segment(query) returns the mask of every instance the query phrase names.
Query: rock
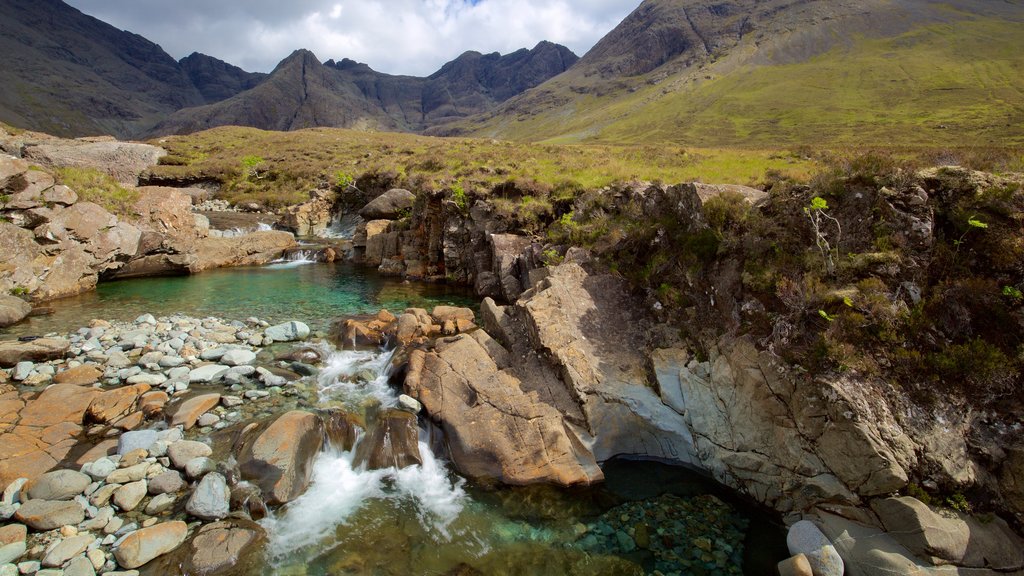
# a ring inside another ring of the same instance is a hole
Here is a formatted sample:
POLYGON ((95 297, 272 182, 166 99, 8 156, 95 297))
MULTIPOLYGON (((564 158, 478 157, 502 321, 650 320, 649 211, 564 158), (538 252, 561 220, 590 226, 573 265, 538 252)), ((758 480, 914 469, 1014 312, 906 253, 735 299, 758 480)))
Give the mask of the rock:
POLYGON ((20 382, 28 379, 35 367, 35 363, 28 361, 22 361, 15 365, 14 369, 11 376, 12 380, 20 382))
POLYGON ((150 389, 150 384, 135 384, 103 392, 92 401, 86 411, 85 418, 86 423, 97 423, 102 424, 111 423, 129 414, 135 407, 139 397, 150 389))
POLYGON ((306 324, 296 321, 292 321, 266 328, 265 335, 271 338, 276 342, 288 342, 301 340, 305 340, 310 335, 310 329, 306 324))
POLYGON ((217 364, 210 364, 191 370, 189 374, 189 383, 206 383, 213 382, 220 378, 229 370, 229 366, 217 364))
POLYGON ((10 368, 23 361, 44 362, 63 358, 71 346, 67 340, 54 338, 42 338, 29 342, 25 342, 5 340, 0 342, 0 368, 10 368))
POLYGON ((913 497, 875 499, 870 504, 891 537, 920 558, 930 559, 937 564, 951 564, 968 568, 989 568, 1001 571, 1019 570, 1024 567, 1024 540, 1014 534, 1005 521, 998 517, 983 522, 973 517, 953 511, 933 509, 913 497))
POLYGON ((212 455, 212 449, 207 445, 203 443, 194 441, 179 441, 172 444, 168 447, 168 455, 175 468, 180 469, 184 469, 188 462, 195 458, 202 457, 206 457, 212 455))
POLYGON ((70 384, 82 386, 92 385, 97 382, 103 375, 103 371, 94 365, 90 364, 85 364, 72 368, 70 368, 57 374, 54 378, 54 382, 58 384, 70 384))
POLYGON ((780 562, 777 567, 779 576, 814 576, 812 568, 807 558, 804 554, 798 554, 780 562))
POLYGON ((200 415, 218 405, 220 398, 220 394, 212 393, 193 397, 187 400, 180 405, 171 418, 170 425, 175 426, 182 425, 186 431, 191 429, 200 415))
POLYGON ((65 539, 58 544, 47 551, 41 562, 42 566, 51 567, 59 567, 72 558, 84 552, 94 541, 94 537, 90 535, 81 535, 65 539))
POLYGON ((123 568, 132 569, 140 567, 154 559, 173 550, 183 543, 187 535, 187 525, 180 521, 172 521, 141 529, 128 535, 113 551, 117 563, 123 568))
POLYGON ((96 569, 91 561, 85 556, 78 556, 78 557, 71 559, 64 571, 64 576, 95 576, 96 572, 95 571, 96 569))
POLYGON ((31 305, 27 302, 15 296, 4 294, 0 294, 0 327, 4 327, 12 325, 20 321, 29 315, 32 309, 31 305))
POLYGON ((146 475, 150 464, 146 462, 142 462, 116 470, 106 477, 107 484, 122 484, 142 480, 146 475))
POLYGON ((25 526, 21 524, 8 524, 0 527, 0 546, 6 545, 18 542, 25 542, 27 535, 27 530, 25 526))
POLYGON ((169 400, 169 396, 166 392, 155 390, 143 394, 139 400, 138 407, 146 417, 152 417, 162 413, 164 407, 169 400))
POLYGON ((399 407, 403 410, 407 411, 413 414, 418 414, 422 409, 422 403, 407 395, 401 394, 398 399, 399 407))
POLYGON ((149 451, 157 441, 159 432, 155 430, 141 430, 137 431, 125 432, 118 438, 117 453, 122 456, 138 449, 143 449, 149 451))
POLYGON ((423 464, 418 445, 418 429, 416 416, 404 411, 390 410, 380 415, 376 424, 365 439, 358 445, 354 462, 358 465, 365 465, 370 470, 375 470, 391 468, 400 469, 410 466, 423 464))
POLYGON ((845 568, 842 559, 831 542, 813 522, 806 520, 801 520, 790 527, 787 536, 787 545, 792 555, 804 554, 811 565, 815 576, 843 576, 845 568))
POLYGON ((215 348, 207 348, 200 353, 200 360, 207 361, 217 362, 228 352, 228 348, 217 347, 215 348))
MULTIPOLYGON (((478 341, 469 336, 462 335, 437 341, 434 353, 413 350, 405 385, 408 395, 418 398, 431 418, 440 423, 449 442, 453 462, 460 472, 470 477, 493 479, 514 485, 549 482, 565 485, 590 484, 602 480, 603 476, 592 454, 581 447, 585 445, 564 422, 562 413, 554 407, 558 402, 550 396, 550 391, 564 389, 554 374, 549 374, 538 364, 524 364, 522 372, 501 371, 478 341)), ((571 401, 566 394, 564 404, 569 410, 571 401)))
POLYGON ((83 473, 71 470, 56 470, 45 474, 27 483, 24 488, 23 494, 27 494, 27 499, 52 500, 70 500, 75 496, 81 494, 92 481, 90 477, 83 473))
POLYGON ((86 474, 94 480, 104 480, 110 474, 117 469, 117 465, 113 461, 108 458, 101 458, 93 462, 90 462, 82 466, 81 472, 86 474))
POLYGON ((239 511, 246 514, 253 520, 258 521, 264 519, 268 514, 268 510, 266 504, 263 499, 260 489, 247 481, 243 481, 236 484, 231 491, 231 509, 234 511, 239 511))
POLYGON ((205 475, 194 490, 186 504, 186 511, 193 516, 205 520, 217 520, 225 518, 230 510, 230 491, 224 476, 215 472, 205 475))
POLYGON ((3 498, 2 503, 8 505, 12 505, 18 502, 22 502, 27 499, 21 494, 23 494, 22 490, 29 480, 26 478, 18 478, 11 481, 5 488, 3 492, 3 498))
POLYGON ((144 511, 146 515, 155 516, 172 508, 177 500, 177 496, 171 492, 155 495, 147 505, 144 511))
POLYGON ((411 210, 416 197, 412 192, 402 189, 390 189, 367 204, 358 212, 360 217, 367 221, 378 220, 397 220, 411 210))
POLYGON ((44 531, 56 529, 64 525, 77 525, 85 519, 85 512, 80 503, 73 500, 63 501, 30 500, 22 504, 14 516, 19 521, 36 530, 44 531))
POLYGON ((216 470, 216 464, 212 459, 205 457, 199 457, 191 459, 186 465, 185 470, 186 474, 190 479, 194 480, 198 479, 208 473, 216 470))
POLYGON ((182 567, 184 573, 205 576, 212 576, 231 573, 242 573, 259 572, 255 568, 261 564, 260 550, 266 540, 266 534, 262 527, 254 522, 236 519, 224 522, 219 522, 202 527, 191 541, 188 554, 182 567))
POLYGON ((259 486, 270 504, 277 505, 292 501, 304 492, 310 480, 313 460, 322 447, 323 437, 323 425, 321 419, 314 414, 301 411, 291 411, 281 416, 251 442, 243 446, 238 459, 241 475, 259 486))
POLYGON ((117 484, 106 484, 89 496, 89 504, 96 507, 102 507, 107 506, 114 492, 121 485, 117 484))
POLYGON ((0 546, 0 565, 14 562, 26 554, 26 541, 20 541, 0 546))
POLYGON ((233 408, 241 405, 243 402, 242 398, 235 396, 222 396, 221 400, 221 404, 226 408, 233 408))
POLYGON ((200 428, 213 426, 222 420, 218 415, 208 412, 199 417, 197 420, 197 424, 200 428))
POLYGON ((147 494, 147 484, 145 480, 138 481, 129 483, 122 486, 115 491, 113 495, 113 501, 123 512, 129 512, 135 509, 147 494))
POLYGON ((153 495, 157 495, 167 493, 177 493, 185 488, 186 484, 180 473, 174 470, 167 470, 150 479, 148 485, 148 492, 153 495))
POLYGON ((255 361, 257 355, 252 351, 241 349, 234 349, 226 352, 220 360, 221 363, 230 366, 248 365, 255 361))

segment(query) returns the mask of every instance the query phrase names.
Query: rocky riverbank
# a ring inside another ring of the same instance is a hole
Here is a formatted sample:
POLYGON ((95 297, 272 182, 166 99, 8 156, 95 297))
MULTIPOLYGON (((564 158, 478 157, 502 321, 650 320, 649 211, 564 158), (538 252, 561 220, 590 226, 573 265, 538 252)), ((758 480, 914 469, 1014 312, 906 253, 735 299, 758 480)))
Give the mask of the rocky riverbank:
POLYGON ((94 143, 52 139, 15 146, 7 139, 2 147, 20 156, 0 154, 0 294, 0 327, 20 320, 31 311, 11 297, 39 303, 77 294, 94 289, 99 280, 171 274, 190 274, 217 267, 262 264, 278 258, 285 250, 297 246, 292 235, 283 231, 264 231, 226 236, 211 229, 208 219, 192 212, 193 197, 188 190, 154 187, 136 187, 140 171, 154 164, 163 151, 150 145, 113 142, 94 143), (118 177, 126 205, 117 216, 96 203, 105 201, 90 190, 94 202, 83 200, 76 191, 57 182, 53 169, 86 169, 118 177))
POLYGON ((267 515, 267 507, 288 503, 306 491, 314 458, 325 445, 351 451, 362 428, 369 428, 355 460, 370 469, 401 468, 421 463, 415 413, 421 408, 412 398, 402 398, 397 409, 375 410, 373 420, 334 409, 314 409, 303 401, 300 380, 315 377, 324 354, 319 346, 280 346, 309 339, 311 330, 300 321, 271 326, 252 317, 245 322, 144 315, 129 323, 96 321, 74 333, 0 345, 0 406, 3 414, 0 455, 0 484, 6 487, 0 509, 1 533, 0 571, 25 574, 127 574, 157 559, 202 574, 234 573, 261 559, 265 530, 254 522, 267 515))

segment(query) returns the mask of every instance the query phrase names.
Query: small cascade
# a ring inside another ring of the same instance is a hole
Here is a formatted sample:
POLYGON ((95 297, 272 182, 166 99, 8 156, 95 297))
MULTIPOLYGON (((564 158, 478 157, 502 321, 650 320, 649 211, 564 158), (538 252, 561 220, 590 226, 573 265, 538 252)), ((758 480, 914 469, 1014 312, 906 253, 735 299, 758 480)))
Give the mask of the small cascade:
POLYGON ((256 229, 257 232, 269 231, 273 231, 274 229, 272 225, 264 222, 258 222, 256 229))
POLYGON ((357 227, 364 221, 358 215, 352 214, 343 214, 339 213, 334 215, 330 224, 326 230, 321 234, 321 237, 348 240, 352 240, 355 234, 357 227))
POLYGON ((363 408, 369 403, 385 408, 397 406, 397 396, 388 384, 390 373, 393 351, 383 353, 367 351, 339 350, 331 353, 326 359, 318 377, 318 389, 321 405, 331 405, 336 404, 358 410, 363 408))
POLYGON ((267 267, 273 269, 287 268, 317 263, 317 250, 301 249, 286 252, 281 258, 270 263, 267 267))

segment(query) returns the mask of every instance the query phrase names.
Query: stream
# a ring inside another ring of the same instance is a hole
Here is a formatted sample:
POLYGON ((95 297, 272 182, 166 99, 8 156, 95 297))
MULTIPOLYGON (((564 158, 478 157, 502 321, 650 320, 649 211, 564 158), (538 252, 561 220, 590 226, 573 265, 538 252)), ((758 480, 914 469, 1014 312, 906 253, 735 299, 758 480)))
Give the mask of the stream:
MULTIPOLYGON (((372 471, 354 465, 354 452, 327 447, 316 459, 311 485, 305 494, 261 521, 269 536, 261 574, 308 576, 347 574, 402 575, 662 575, 769 574, 787 554, 781 522, 723 487, 686 468, 664 463, 617 459, 604 464, 606 482, 597 487, 564 489, 549 486, 509 487, 482 485, 460 477, 446 459, 439 432, 420 417, 422 466, 372 471)), ((335 317, 442 304, 476 307, 476 301, 465 292, 438 285, 416 284, 380 277, 375 272, 347 264, 315 264, 299 256, 263 267, 225 269, 187 277, 139 279, 101 284, 95 292, 53 303, 53 312, 0 331, 3 338, 76 330, 94 318, 125 321, 147 312, 158 316, 176 313, 234 319, 255 316, 268 321, 302 320, 322 335, 335 317)), ((322 343, 325 359, 317 376, 301 379, 289 401, 308 408, 340 408, 369 420, 380 409, 396 405, 399 392, 389 382, 391 352, 339 350, 322 343)), ((277 406, 275 415, 293 406, 277 406)))

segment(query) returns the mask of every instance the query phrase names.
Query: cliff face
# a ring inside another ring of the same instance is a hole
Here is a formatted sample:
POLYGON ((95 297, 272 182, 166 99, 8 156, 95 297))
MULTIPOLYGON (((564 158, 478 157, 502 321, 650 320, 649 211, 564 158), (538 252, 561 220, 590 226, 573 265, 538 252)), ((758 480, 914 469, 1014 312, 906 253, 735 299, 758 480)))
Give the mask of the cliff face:
POLYGON ((257 86, 267 75, 262 73, 251 73, 213 57, 196 52, 182 59, 178 63, 193 85, 203 97, 206 104, 217 102, 231 97, 239 93, 257 86))
POLYGON ((82 13, 58 0, 3 0, 0 5, 4 18, 0 19, 0 48, 7 57, 0 78, 5 88, 0 93, 0 119, 15 125, 62 135, 103 134, 128 135, 177 109, 202 103, 202 98, 175 61, 158 46, 137 35, 122 31, 82 13))

